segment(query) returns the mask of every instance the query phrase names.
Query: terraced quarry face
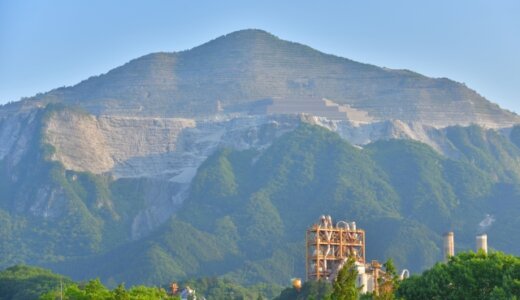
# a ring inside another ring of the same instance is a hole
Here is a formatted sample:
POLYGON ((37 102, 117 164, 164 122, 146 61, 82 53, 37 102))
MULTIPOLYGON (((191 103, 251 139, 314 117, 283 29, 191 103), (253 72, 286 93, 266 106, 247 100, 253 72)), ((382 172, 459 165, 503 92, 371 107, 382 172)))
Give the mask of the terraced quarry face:
MULTIPOLYGON (((281 40, 270 34, 259 30, 245 30, 232 33, 186 51, 170 53, 154 53, 136 59, 105 74, 87 79, 75 86, 57 89, 25 101, 22 106, 28 107, 57 102, 79 106, 96 115, 108 115, 177 118, 210 118, 218 113, 229 115, 257 112, 256 106, 262 99, 272 99, 274 105, 270 112, 315 112, 319 115, 343 119, 344 115, 329 107, 320 105, 323 99, 327 99, 348 110, 361 113, 362 119, 387 120, 400 120, 404 122, 416 122, 438 128, 455 125, 465 125, 476 124, 491 128, 506 127, 520 122, 520 118, 512 113, 501 109, 464 85, 444 78, 431 78, 406 70, 394 70, 356 62, 348 59, 322 53, 307 46, 281 40)), ((346 114, 349 120, 358 121, 360 114, 346 114)))
POLYGON ((155 176, 162 173, 163 164, 156 165, 153 160, 146 159, 151 156, 159 156, 176 151, 178 138, 184 128, 195 128, 195 121, 188 119, 103 116, 97 117, 92 115, 75 113, 68 111, 62 111, 53 115, 46 124, 45 136, 47 142, 56 149, 52 159, 62 162, 67 169, 77 171, 87 171, 97 174, 112 172, 115 177, 128 177, 133 172, 133 177, 146 176, 155 176), (128 172, 122 172, 126 168, 128 172))

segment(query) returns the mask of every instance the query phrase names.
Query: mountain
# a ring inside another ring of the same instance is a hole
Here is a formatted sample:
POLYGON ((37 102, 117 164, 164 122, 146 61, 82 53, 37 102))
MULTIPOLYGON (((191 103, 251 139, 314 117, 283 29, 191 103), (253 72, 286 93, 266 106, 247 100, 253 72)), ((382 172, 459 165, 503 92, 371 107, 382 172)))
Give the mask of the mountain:
POLYGON ((367 230, 367 259, 393 259, 400 268, 408 268, 415 272, 422 270, 442 259, 442 232, 453 229, 457 234, 457 249, 473 249, 475 235, 479 222, 489 213, 497 220, 488 232, 492 247, 514 253, 520 253, 515 228, 520 225, 513 215, 519 212, 520 186, 518 182, 506 184, 507 179, 496 181, 493 174, 484 171, 466 159, 456 161, 443 157, 425 144, 403 140, 378 141, 361 150, 347 143, 336 134, 319 127, 304 124, 277 140, 266 151, 220 149, 201 165, 191 185, 189 196, 175 216, 146 238, 117 248, 100 257, 51 265, 54 269, 81 278, 100 276, 110 282, 144 283, 167 282, 173 278, 189 278, 203 275, 222 276, 247 284, 266 282, 282 284, 294 276, 304 277, 304 232, 322 214, 331 214, 337 220, 355 220, 358 226, 367 230))
POLYGON ((489 230, 491 244, 501 250, 519 253, 514 230, 518 225, 520 173, 520 118, 498 107, 463 85, 446 79, 433 79, 408 71, 381 68, 322 53, 301 44, 283 41, 261 30, 243 30, 222 37, 183 52, 149 54, 99 76, 88 79, 72 87, 61 88, 0 107, 0 268, 24 262, 51 268, 76 279, 100 277, 107 282, 148 283, 153 284, 194 277, 215 275, 229 277, 243 283, 269 282, 281 284, 293 276, 303 276, 303 235, 320 214, 332 214, 335 218, 353 220, 367 230, 368 257, 380 259, 394 257, 399 266, 419 271, 440 260, 440 233, 452 229, 462 236, 456 239, 460 248, 471 248, 477 225, 488 213, 497 220, 489 230))
POLYGON ((105 74, 90 78, 72 87, 60 88, 28 99, 16 105, 32 107, 56 102, 79 106, 94 114, 175 117, 197 117, 215 114, 220 109, 228 113, 253 113, 259 111, 305 112, 309 109, 338 112, 338 107, 326 108, 323 99, 327 99, 351 112, 351 119, 361 115, 367 115, 361 120, 399 120, 407 122, 418 122, 436 127, 444 127, 450 125, 468 125, 473 123, 491 127, 504 127, 520 121, 517 115, 501 109, 464 85, 444 78, 434 79, 410 71, 382 68, 319 52, 307 46, 282 40, 264 31, 258 30, 242 30, 221 37, 190 50, 171 53, 153 53, 134 60, 105 74))

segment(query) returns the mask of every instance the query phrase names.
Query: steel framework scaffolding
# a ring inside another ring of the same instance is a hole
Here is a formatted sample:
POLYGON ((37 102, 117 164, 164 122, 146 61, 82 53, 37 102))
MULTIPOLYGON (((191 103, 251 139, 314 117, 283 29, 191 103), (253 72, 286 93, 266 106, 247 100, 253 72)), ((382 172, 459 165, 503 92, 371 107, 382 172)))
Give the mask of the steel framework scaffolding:
POLYGON ((346 260, 350 257, 354 257, 359 264, 365 265, 365 231, 356 228, 355 222, 348 223, 344 221, 338 221, 334 227, 330 216, 321 216, 319 224, 315 224, 307 230, 306 237, 306 272, 308 280, 321 280, 319 279, 331 280, 335 277, 338 271, 346 260))

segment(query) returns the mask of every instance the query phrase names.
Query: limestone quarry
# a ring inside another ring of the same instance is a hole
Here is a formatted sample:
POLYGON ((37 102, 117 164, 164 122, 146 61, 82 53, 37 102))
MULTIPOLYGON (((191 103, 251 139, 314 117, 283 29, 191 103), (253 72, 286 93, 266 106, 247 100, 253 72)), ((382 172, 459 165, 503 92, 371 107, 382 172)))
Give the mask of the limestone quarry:
MULTIPOLYGON (((264 150, 277 137, 295 128, 302 122, 316 124, 338 133, 350 143, 359 146, 383 139, 413 139, 427 144, 447 157, 456 157, 458 151, 445 138, 445 127, 476 125, 505 132, 520 121, 520 117, 497 106, 463 85, 446 79, 433 79, 409 71, 381 68, 322 53, 306 46, 281 40, 263 31, 247 30, 230 34, 188 51, 151 54, 132 61, 107 73, 84 81, 75 86, 55 90, 0 107, 0 160, 8 156, 11 165, 16 165, 40 133, 43 142, 54 149, 50 159, 59 162, 68 170, 104 175, 113 178, 147 178, 150 192, 146 199, 146 207, 134 219, 131 236, 139 238, 166 220, 184 200, 191 181, 200 165, 217 149, 223 148, 264 150), (35 113, 50 103, 59 103, 65 107, 50 114, 40 129, 34 121, 35 113)), ((40 198, 30 207, 43 207, 61 191, 42 186, 40 198)), ((35 215, 39 209, 30 209, 35 215)))

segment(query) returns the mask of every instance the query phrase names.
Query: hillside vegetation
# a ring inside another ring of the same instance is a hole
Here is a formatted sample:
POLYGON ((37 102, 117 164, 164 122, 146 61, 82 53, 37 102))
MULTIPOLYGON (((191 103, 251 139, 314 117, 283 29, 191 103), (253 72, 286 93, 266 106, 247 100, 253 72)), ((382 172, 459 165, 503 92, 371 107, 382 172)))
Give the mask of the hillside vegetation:
POLYGON ((49 267, 78 279, 101 277, 106 282, 148 283, 153 284, 204 276, 224 276, 246 284, 265 282, 284 284, 293 276, 304 277, 304 232, 321 214, 330 214, 337 220, 352 220, 367 231, 367 254, 369 259, 384 260, 392 256, 399 268, 408 268, 415 272, 425 269, 441 259, 441 234, 448 230, 455 230, 458 249, 472 249, 479 222, 489 213, 497 221, 488 229, 491 247, 519 254, 520 237, 514 230, 520 226, 520 203, 518 129, 513 128, 510 140, 494 131, 475 126, 447 128, 445 140, 459 153, 457 160, 447 159, 424 144, 407 140, 378 141, 360 149, 349 144, 334 133, 322 128, 305 124, 276 140, 268 149, 240 151, 223 148, 212 155, 200 166, 189 191, 189 195, 176 215, 148 236, 135 241, 131 240, 132 221, 145 204, 143 178, 114 179, 108 176, 66 170, 60 163, 48 160, 55 150, 41 138, 46 118, 60 107, 50 107, 37 113, 29 149, 20 157, 6 156, 0 163, 0 265, 6 267, 23 262, 49 267))
POLYGON ((397 292, 397 296, 401 299, 449 299, 520 299, 520 257, 509 255, 499 252, 495 252, 487 255, 482 252, 476 253, 471 253, 462 253, 451 258, 447 264, 437 264, 422 274, 414 276, 402 282, 397 292))
POLYGON ((50 270, 22 265, 17 265, 0 271, 0 299, 11 300, 28 300, 37 299, 42 295, 50 291, 57 290, 72 283, 72 281, 68 278, 51 272, 50 270))
MULTIPOLYGON (((337 220, 352 220, 367 231, 367 253, 369 260, 393 258, 397 266, 418 272, 441 260, 441 234, 448 230, 456 231, 456 249, 472 249, 479 222, 489 213, 497 220, 488 230, 491 247, 518 254, 519 237, 514 232, 519 225, 520 191, 513 175, 506 172, 512 165, 490 151, 479 152, 495 166, 493 174, 471 159, 462 158, 458 161, 446 159, 424 144, 401 140, 380 141, 361 149, 351 146, 337 135, 319 127, 302 124, 298 129, 285 135, 263 152, 222 149, 210 157, 199 169, 191 188, 189 197, 176 215, 152 234, 141 240, 129 242, 109 224, 114 221, 119 227, 132 212, 130 203, 117 200, 115 192, 121 181, 101 181, 95 175, 90 193, 107 186, 107 198, 113 202, 111 209, 121 217, 116 219, 103 208, 90 207, 89 214, 101 217, 99 241, 100 249, 78 259, 62 255, 63 262, 57 261, 47 265, 74 278, 92 278, 99 276, 107 282, 160 283, 201 276, 224 276, 245 284, 265 282, 283 284, 295 276, 304 277, 304 232, 322 214, 330 214, 337 220), (112 235, 119 238, 120 246, 109 247, 108 238, 112 235)), ((506 139, 500 139, 512 151, 511 158, 518 154, 519 149, 506 139)), ((54 251, 77 245, 73 240, 67 240, 54 251)), ((138 193, 129 193, 128 201, 138 201, 138 193)), ((49 247, 58 245, 51 239, 44 241, 49 247)), ((21 240, 23 246, 30 249, 28 242, 21 240)), ((4 250, 9 256, 19 252, 4 250)), ((138 188, 129 185, 127 193, 138 188)), ((88 198, 80 198, 81 203, 88 203, 88 198)), ((476 128, 465 128, 472 133, 476 128)))
POLYGON ((49 270, 31 266, 18 265, 0 271, 0 300, 52 300, 61 298, 71 300, 99 299, 114 300, 147 300, 164 299, 181 300, 180 294, 186 288, 192 289, 198 298, 204 297, 208 299, 234 299, 238 300, 253 299, 270 299, 279 294, 281 289, 267 285, 258 285, 247 288, 229 280, 214 277, 210 278, 192 279, 177 283, 178 289, 176 295, 172 295, 171 286, 167 284, 163 285, 147 286, 139 285, 126 288, 124 283, 119 283, 117 287, 109 288, 102 284, 99 279, 92 279, 82 282, 75 282, 68 278, 54 273, 49 270))

